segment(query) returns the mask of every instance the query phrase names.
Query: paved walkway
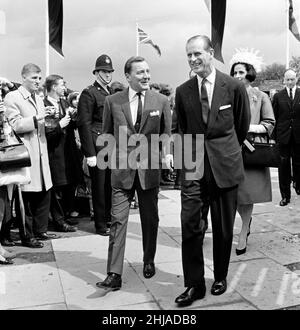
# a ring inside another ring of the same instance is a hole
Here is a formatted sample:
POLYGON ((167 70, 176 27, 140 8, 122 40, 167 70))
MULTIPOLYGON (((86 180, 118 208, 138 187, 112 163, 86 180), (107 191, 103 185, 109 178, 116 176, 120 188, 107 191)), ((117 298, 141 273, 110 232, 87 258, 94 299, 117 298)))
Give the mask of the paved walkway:
MULTIPOLYGON (((106 278, 106 263, 108 238, 93 234, 93 223, 87 219, 81 219, 78 232, 62 234, 62 238, 47 242, 43 249, 34 250, 20 246, 10 249, 18 253, 14 265, 0 267, 0 309, 69 310, 105 309, 122 310, 173 310, 177 308, 174 302, 175 297, 183 291, 183 281, 181 261, 180 192, 176 190, 162 190, 159 198, 160 223, 156 261, 157 273, 153 278, 146 280, 142 274, 142 254, 140 221, 136 211, 131 212, 128 230, 122 290, 108 293, 96 287, 95 283, 106 278)), ((277 206, 280 199, 276 171, 272 171, 273 193, 273 203, 256 204, 246 254, 238 257, 234 254, 241 222, 237 216, 234 232, 235 234, 228 280, 228 289, 226 293, 218 297, 210 295, 210 287, 213 282, 212 261, 212 236, 210 226, 204 240, 205 272, 207 291, 205 299, 196 301, 189 309, 269 310, 278 309, 300 309, 300 242, 300 197, 292 193, 291 204, 285 207, 277 206)))

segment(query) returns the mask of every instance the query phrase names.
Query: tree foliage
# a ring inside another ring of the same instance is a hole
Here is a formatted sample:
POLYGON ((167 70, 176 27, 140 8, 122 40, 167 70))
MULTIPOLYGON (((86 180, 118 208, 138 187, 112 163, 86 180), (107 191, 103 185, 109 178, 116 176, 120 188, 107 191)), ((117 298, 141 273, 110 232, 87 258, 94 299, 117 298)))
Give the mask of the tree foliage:
POLYGON ((268 80, 282 80, 285 70, 285 65, 277 63, 272 63, 274 64, 268 65, 257 75, 257 80, 261 81, 268 80))

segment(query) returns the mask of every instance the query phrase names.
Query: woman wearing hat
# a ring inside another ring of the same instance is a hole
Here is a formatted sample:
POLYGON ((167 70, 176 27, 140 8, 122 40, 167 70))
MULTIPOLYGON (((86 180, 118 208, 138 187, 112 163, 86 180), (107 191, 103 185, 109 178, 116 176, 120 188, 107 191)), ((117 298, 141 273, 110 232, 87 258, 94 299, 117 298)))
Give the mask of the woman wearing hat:
MULTIPOLYGON (((244 83, 249 97, 251 116, 251 121, 247 137, 251 142, 255 139, 263 139, 267 136, 271 136, 275 122, 273 110, 268 95, 257 89, 252 87, 251 84, 256 78, 256 73, 261 70, 262 58, 257 55, 258 51, 243 49, 239 49, 233 56, 230 62, 231 68, 230 75, 244 83)), ((241 217, 242 221, 242 228, 239 237, 239 241, 236 250, 236 254, 239 255, 246 253, 248 235, 250 235, 250 228, 252 217, 253 207, 255 203, 262 203, 272 201, 271 181, 269 168, 255 167, 245 166, 245 180, 239 185, 238 194, 238 206, 237 210, 241 217)))

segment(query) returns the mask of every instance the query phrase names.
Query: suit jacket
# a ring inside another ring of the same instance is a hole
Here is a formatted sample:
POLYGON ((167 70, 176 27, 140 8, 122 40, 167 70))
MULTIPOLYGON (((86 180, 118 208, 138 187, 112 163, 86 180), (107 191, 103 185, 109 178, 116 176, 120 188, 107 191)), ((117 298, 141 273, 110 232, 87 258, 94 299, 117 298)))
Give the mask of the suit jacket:
POLYGON ((82 149, 83 154, 87 157, 96 156, 97 152, 96 147, 96 142, 97 138, 102 132, 102 124, 104 104, 105 98, 109 95, 96 80, 93 85, 89 86, 85 89, 81 93, 78 105, 77 122, 78 130, 80 137, 82 149))
MULTIPOLYGON (((250 122, 250 109, 248 96, 244 85, 231 77, 216 70, 216 77, 211 107, 209 114, 207 126, 203 122, 197 77, 192 78, 177 88, 176 91, 175 108, 177 113, 179 127, 183 134, 192 134, 194 141, 197 134, 202 134, 204 138, 202 151, 200 157, 202 158, 200 168, 197 169, 198 173, 198 178, 202 178, 204 171, 204 152, 206 152, 213 174, 217 184, 220 188, 225 188, 235 186, 243 179, 244 173, 243 163, 240 146, 246 137, 250 122)), ((193 142, 192 150, 194 157, 196 152, 195 145, 193 142)), ((185 166, 183 171, 187 172, 185 166)))
POLYGON ((135 145, 128 145, 136 133, 132 119, 128 94, 128 89, 107 97, 105 103, 103 121, 103 133, 113 134, 116 141, 115 152, 118 162, 122 161, 122 154, 126 160, 132 158, 132 167, 112 169, 111 178, 112 186, 116 188, 127 189, 131 189, 133 185, 137 170, 142 189, 150 189, 159 186, 160 178, 159 168, 155 169, 150 169, 151 159, 159 159, 159 150, 158 146, 151 151, 150 142, 151 134, 155 134, 158 136, 162 134, 166 134, 170 137, 171 129, 171 113, 168 99, 164 95, 148 90, 146 91, 139 133, 146 138, 148 150, 141 161, 148 166, 148 169, 134 169, 137 165, 134 150, 136 150, 135 145), (128 149, 124 153, 124 141, 128 149), (121 131, 124 135, 120 136, 121 131))
MULTIPOLYGON (((74 129, 76 128, 75 122, 71 120, 68 126, 62 129, 58 122, 62 118, 66 115, 66 109, 70 106, 66 100, 61 99, 59 102, 61 111, 55 128, 50 129, 46 128, 46 136, 48 144, 48 149, 50 166, 53 185, 58 186, 69 184, 71 183, 78 184, 83 180, 83 174, 81 166, 79 151, 76 145, 74 129)), ((44 106, 53 106, 53 105, 46 96, 44 100, 44 106)))
POLYGON ((33 117, 40 114, 44 116, 44 107, 43 100, 38 96, 36 96, 36 104, 32 99, 30 94, 22 85, 19 89, 11 92, 6 95, 4 102, 6 109, 6 115, 10 124, 16 132, 21 138, 27 148, 28 148, 32 164, 30 168, 31 183, 23 186, 22 191, 38 192, 43 190, 45 184, 46 191, 52 187, 51 173, 50 172, 46 138, 45 133, 45 121, 38 121, 36 129, 33 117))
POLYGON ((295 96, 292 102, 288 95, 286 88, 284 89, 275 94, 273 100, 273 106, 276 123, 275 128, 275 134, 274 136, 277 143, 284 144, 288 144, 292 135, 297 143, 300 143, 300 88, 296 88, 295 96))

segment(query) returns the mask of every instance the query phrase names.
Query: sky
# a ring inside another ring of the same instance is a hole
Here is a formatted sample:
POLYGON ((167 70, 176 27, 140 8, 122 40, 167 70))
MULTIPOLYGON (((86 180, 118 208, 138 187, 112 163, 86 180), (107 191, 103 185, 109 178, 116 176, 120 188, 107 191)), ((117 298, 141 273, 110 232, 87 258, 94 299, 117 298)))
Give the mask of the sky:
MULTIPOLYGON (((136 54, 136 19, 140 26, 161 49, 162 54, 160 58, 154 48, 146 44, 139 45, 139 55, 143 56, 149 64, 151 72, 151 81, 170 84, 174 89, 188 78, 189 68, 185 51, 186 40, 193 35, 200 34, 210 35, 210 15, 203 0, 63 0, 64 6, 63 59, 50 47, 50 73, 62 74, 69 88, 80 91, 94 81, 93 71, 97 57, 107 53, 112 59, 114 70, 113 79, 126 84, 123 70, 124 64, 128 58, 136 54)), ((228 64, 236 48, 253 48, 260 51, 266 65, 276 62, 286 64, 286 0, 228 0, 222 51, 225 64, 215 61, 216 67, 227 74, 230 69, 228 64)), ((21 81, 20 72, 23 65, 30 62, 38 64, 42 70, 43 77, 45 77, 45 21, 47 0, 0 0, 0 10, 4 11, 6 16, 6 35, 0 35, 0 76, 4 76, 14 81, 21 81)), ((300 42, 289 32, 290 56, 300 56, 300 42)), ((294 0, 294 12, 300 30, 300 0, 294 0)))

